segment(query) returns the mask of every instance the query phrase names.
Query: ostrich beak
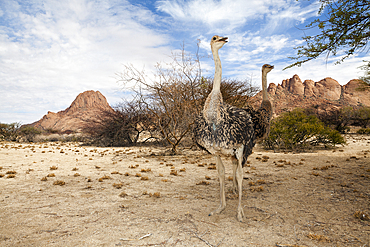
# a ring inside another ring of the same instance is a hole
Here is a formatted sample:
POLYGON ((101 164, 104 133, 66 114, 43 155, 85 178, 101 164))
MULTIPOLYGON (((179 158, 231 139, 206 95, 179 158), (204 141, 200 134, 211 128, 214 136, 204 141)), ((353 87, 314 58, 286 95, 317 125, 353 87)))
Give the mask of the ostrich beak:
POLYGON ((227 41, 228 37, 224 37, 218 40, 219 42, 222 41, 220 42, 225 42, 225 43, 229 41, 227 41))

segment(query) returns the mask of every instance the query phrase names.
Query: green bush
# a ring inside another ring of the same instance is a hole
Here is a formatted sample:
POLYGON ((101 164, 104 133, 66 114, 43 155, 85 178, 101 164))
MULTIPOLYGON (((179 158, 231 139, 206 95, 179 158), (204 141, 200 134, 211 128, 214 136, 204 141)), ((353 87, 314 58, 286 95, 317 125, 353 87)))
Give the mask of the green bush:
POLYGON ((326 127, 315 115, 306 115, 302 109, 296 109, 294 110, 283 114, 278 118, 272 121, 270 129, 269 137, 265 140, 264 145, 266 148, 271 149, 303 150, 313 146, 322 145, 326 147, 346 143, 338 131, 326 127))
POLYGON ((23 126, 22 127, 20 123, 12 123, 10 124, 0 123, 0 140, 13 141, 19 141, 23 139, 23 140, 32 142, 37 134, 40 134, 41 132, 40 130, 34 127, 30 126, 23 126))
POLYGON ((24 137, 27 141, 32 142, 33 142, 36 135, 41 134, 41 131, 38 129, 32 126, 24 126, 20 128, 19 131, 20 136, 24 137))
POLYGON ((360 134, 365 134, 370 135, 370 128, 362 128, 358 130, 357 133, 360 134))
POLYGON ((17 138, 19 129, 21 125, 20 123, 15 123, 17 122, 9 124, 1 123, 0 124, 0 140, 15 141, 17 138))

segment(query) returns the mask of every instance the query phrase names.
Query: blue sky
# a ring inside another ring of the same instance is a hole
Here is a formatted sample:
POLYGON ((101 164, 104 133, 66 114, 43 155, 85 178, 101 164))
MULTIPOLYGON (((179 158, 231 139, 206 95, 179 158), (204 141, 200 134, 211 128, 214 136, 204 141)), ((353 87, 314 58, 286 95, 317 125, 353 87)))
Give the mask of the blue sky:
POLYGON ((213 63, 209 44, 211 37, 215 34, 229 37, 229 41, 220 52, 224 77, 243 79, 252 77, 255 85, 260 85, 260 67, 266 63, 275 65, 275 69, 269 73, 268 81, 278 84, 298 73, 302 80, 309 79, 318 81, 326 77, 332 77, 344 86, 350 79, 357 78, 363 74, 358 68, 362 63, 363 57, 357 55, 346 60, 343 64, 333 65, 337 58, 322 58, 306 63, 303 67, 281 70, 291 62, 287 57, 296 55, 293 48, 302 43, 301 37, 305 35, 301 29, 316 17, 319 5, 315 0, 195 0, 153 1, 93 0, 0 0, 0 122, 5 123, 17 122, 30 123, 38 120, 49 111, 55 112, 66 109, 79 93, 88 90, 98 90, 105 95, 110 105, 118 104, 128 94, 121 90, 121 85, 117 83, 116 73, 121 72, 124 64, 131 64, 138 68, 144 68, 150 72, 156 63, 168 61, 172 51, 180 49, 183 42, 187 51, 194 52, 196 48, 196 41, 200 40, 200 54, 203 58, 201 62, 205 75, 213 75, 213 63))

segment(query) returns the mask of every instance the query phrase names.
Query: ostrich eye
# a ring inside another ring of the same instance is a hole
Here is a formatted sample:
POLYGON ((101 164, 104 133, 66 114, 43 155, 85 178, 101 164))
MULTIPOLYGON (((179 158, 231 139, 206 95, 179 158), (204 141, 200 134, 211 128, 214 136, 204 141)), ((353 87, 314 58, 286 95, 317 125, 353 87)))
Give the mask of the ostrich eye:
POLYGON ((213 40, 216 40, 216 37, 213 37, 213 40))

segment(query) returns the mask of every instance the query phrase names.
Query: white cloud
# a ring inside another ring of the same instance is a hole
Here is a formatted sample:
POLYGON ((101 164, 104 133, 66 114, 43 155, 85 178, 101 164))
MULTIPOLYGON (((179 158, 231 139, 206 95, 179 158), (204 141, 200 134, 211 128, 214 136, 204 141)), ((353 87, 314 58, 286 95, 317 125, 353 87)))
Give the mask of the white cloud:
POLYGON ((146 27, 145 24, 155 22, 155 18, 148 9, 131 6, 128 2, 116 1, 50 1, 35 1, 29 6, 23 6, 14 1, 9 1, 9 6, 0 5, 5 14, 2 18, 7 21, 8 26, 0 26, 0 94, 5 96, 0 98, 0 122, 8 122, 21 121, 27 123, 38 120, 49 110, 58 111, 67 107, 80 92, 87 90, 101 90, 111 104, 116 103, 119 98, 119 86, 113 76, 122 69, 122 64, 129 62, 140 67, 145 66, 150 69, 157 61, 165 60, 170 52, 167 36, 146 27), (22 113, 29 112, 21 119, 17 119, 22 113))
POLYGON ((314 16, 318 9, 317 4, 313 3, 304 7, 300 6, 299 2, 292 0, 222 0, 218 1, 214 0, 192 0, 188 1, 176 0, 163 0, 157 2, 157 9, 170 15, 174 20, 179 22, 183 25, 186 23, 190 24, 205 25, 209 31, 216 32, 231 32, 238 28, 242 28, 246 25, 250 25, 251 30, 260 24, 257 22, 266 19, 268 19, 263 31, 272 33, 274 30, 284 28, 297 21, 301 23, 310 17, 314 16))

